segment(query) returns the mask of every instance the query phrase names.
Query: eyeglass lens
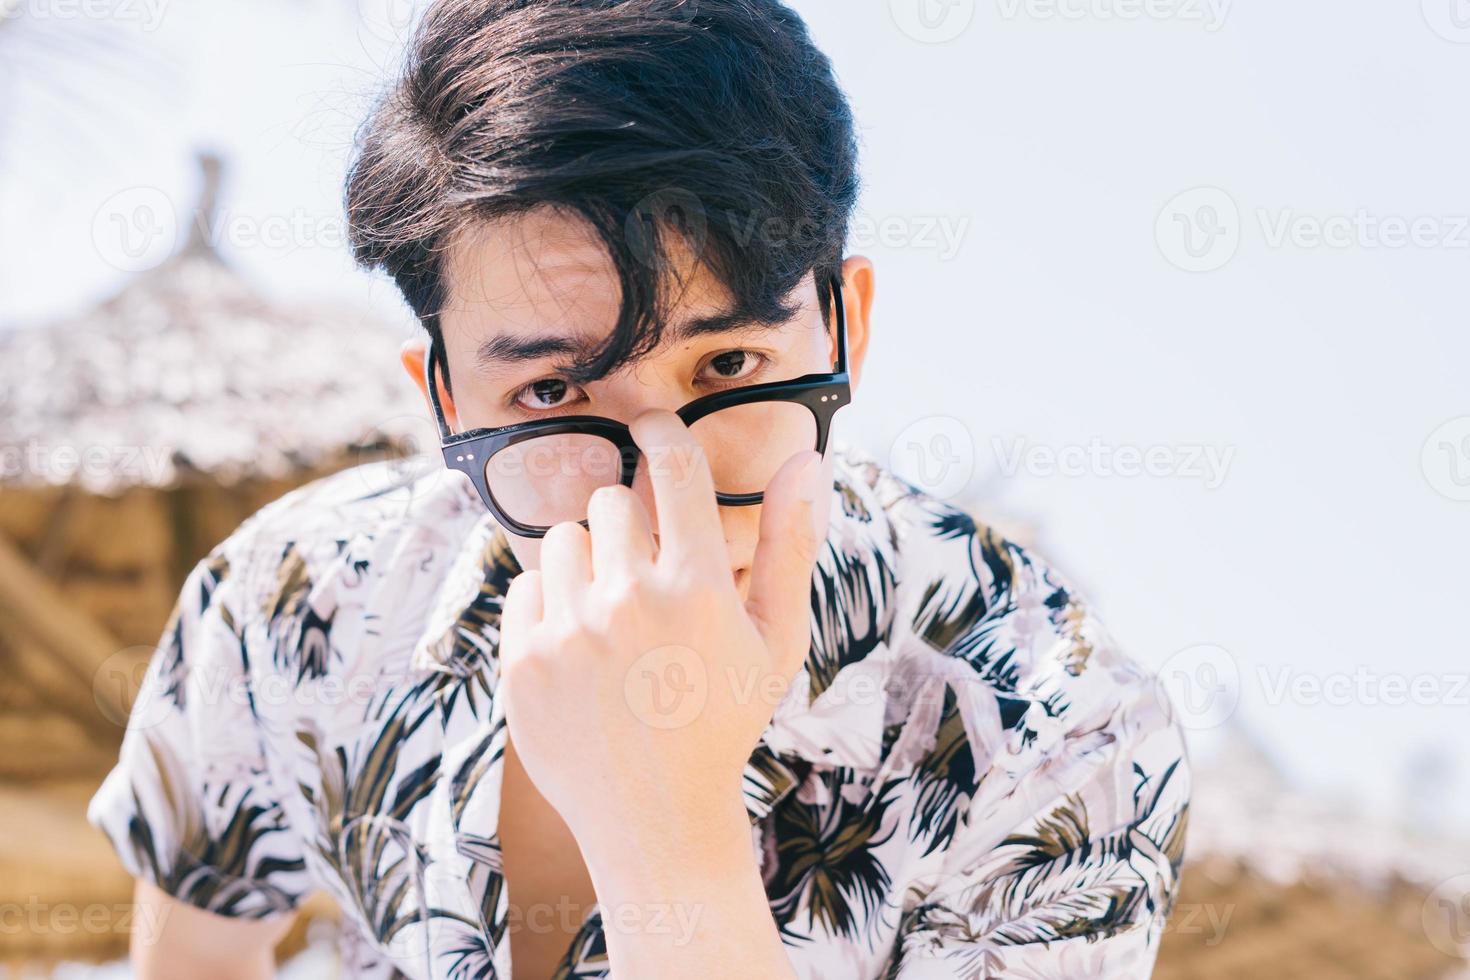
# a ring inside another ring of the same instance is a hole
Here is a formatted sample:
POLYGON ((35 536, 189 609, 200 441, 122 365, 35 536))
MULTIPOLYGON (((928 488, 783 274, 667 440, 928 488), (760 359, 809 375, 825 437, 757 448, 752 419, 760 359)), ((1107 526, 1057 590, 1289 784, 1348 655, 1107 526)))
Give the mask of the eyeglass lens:
MULTIPOLYGON (((622 483, 627 463, 615 443, 598 436, 574 433, 542 436, 508 446, 486 461, 486 483, 497 505, 517 523, 547 528, 559 522, 585 520, 589 499, 598 488, 622 483)), ((709 463, 716 491, 726 494, 749 494, 763 492, 781 465, 794 454, 817 447, 817 424, 812 411, 798 402, 764 401, 732 406, 706 416, 690 426, 709 463)), ((673 451, 641 455, 642 465, 651 472, 660 468, 674 476, 676 484, 686 485, 696 460, 673 451)))

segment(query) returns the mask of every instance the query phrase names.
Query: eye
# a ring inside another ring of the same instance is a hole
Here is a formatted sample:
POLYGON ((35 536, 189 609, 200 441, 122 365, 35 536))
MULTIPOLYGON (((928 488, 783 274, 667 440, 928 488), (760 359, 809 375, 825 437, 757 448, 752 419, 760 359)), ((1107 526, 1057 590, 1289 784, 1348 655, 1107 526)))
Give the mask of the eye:
POLYGON ((555 378, 546 378, 528 384, 519 389, 511 399, 515 407, 534 412, 564 407, 574 400, 569 397, 576 389, 564 380, 555 378))
POLYGON ((751 350, 733 350, 716 355, 708 363, 707 367, 715 373, 720 381, 745 380, 760 370, 765 360, 764 355, 751 350))

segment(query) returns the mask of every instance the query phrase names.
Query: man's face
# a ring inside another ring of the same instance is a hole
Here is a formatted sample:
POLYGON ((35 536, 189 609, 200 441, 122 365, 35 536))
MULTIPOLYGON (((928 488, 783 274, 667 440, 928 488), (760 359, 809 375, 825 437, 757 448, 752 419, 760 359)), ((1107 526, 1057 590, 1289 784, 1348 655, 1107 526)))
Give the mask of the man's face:
MULTIPOLYGON (((446 301, 440 320, 454 393, 452 426, 458 431, 574 415, 599 415, 627 423, 647 409, 677 410, 691 400, 710 393, 833 370, 837 339, 823 321, 815 282, 809 274, 793 297, 802 307, 789 322, 779 325, 733 325, 716 331, 681 335, 681 328, 728 311, 731 297, 721 282, 688 254, 675 254, 681 286, 657 349, 596 381, 580 384, 565 379, 559 369, 607 338, 616 320, 621 296, 614 267, 594 233, 580 222, 544 209, 514 219, 482 225, 453 244, 446 261, 446 301)), ((717 450, 726 461, 778 453, 783 459, 812 447, 810 414, 803 411, 765 413, 759 427, 722 427, 717 450)), ((761 506, 719 508, 732 574, 744 597, 757 538, 761 506)), ((540 540, 511 534, 510 544, 523 569, 539 569, 540 540)), ((633 487, 647 509, 656 536, 659 524, 643 455, 633 487)), ((823 461, 830 483, 831 455, 823 461)))

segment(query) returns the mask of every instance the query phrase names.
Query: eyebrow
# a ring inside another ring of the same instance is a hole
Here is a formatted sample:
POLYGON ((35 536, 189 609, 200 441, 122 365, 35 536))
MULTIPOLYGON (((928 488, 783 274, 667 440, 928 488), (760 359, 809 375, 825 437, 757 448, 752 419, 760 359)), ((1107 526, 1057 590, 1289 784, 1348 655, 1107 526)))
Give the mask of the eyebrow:
MULTIPOLYGON (((584 356, 593 348, 594 344, 571 336, 541 336, 524 339, 506 335, 502 335, 485 340, 476 350, 476 364, 483 369, 492 369, 503 364, 540 360, 548 357, 574 355, 584 356)), ((737 312, 727 312, 689 320, 668 331, 666 336, 674 340, 683 340, 714 334, 765 329, 776 325, 751 320, 737 312)))

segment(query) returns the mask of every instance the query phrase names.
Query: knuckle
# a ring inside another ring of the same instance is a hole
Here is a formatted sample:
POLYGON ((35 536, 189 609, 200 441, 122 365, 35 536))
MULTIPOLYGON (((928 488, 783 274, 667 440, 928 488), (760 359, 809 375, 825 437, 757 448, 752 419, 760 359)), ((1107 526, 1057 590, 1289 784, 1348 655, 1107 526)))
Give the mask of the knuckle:
POLYGON ((546 639, 546 647, 550 649, 565 649, 577 647, 586 639, 587 633, 582 610, 570 610, 558 617, 555 623, 550 625, 546 639))
POLYGON ((596 512, 609 513, 626 508, 634 493, 631 489, 620 484, 610 484, 599 487, 591 494, 588 505, 589 512, 596 512))
POLYGON ((510 658, 501 657, 498 666, 499 680, 507 680, 518 677, 535 675, 534 657, 523 651, 510 658))
POLYGON ((599 591, 601 605, 612 610, 619 610, 636 606, 640 592, 638 582, 630 576, 620 576, 603 581, 599 591))
POLYGON ((608 502, 616 502, 631 499, 634 492, 628 487, 620 483, 610 483, 599 487, 594 492, 594 496, 608 502))
POLYGON ((543 543, 543 547, 560 547, 575 543, 587 530, 575 521, 565 521, 554 525, 546 532, 543 543))
POLYGON ((717 593, 711 586, 711 581, 689 569, 681 569, 665 574, 660 581, 658 587, 660 594, 668 601, 673 603, 690 617, 697 620, 708 613, 710 603, 717 593))

